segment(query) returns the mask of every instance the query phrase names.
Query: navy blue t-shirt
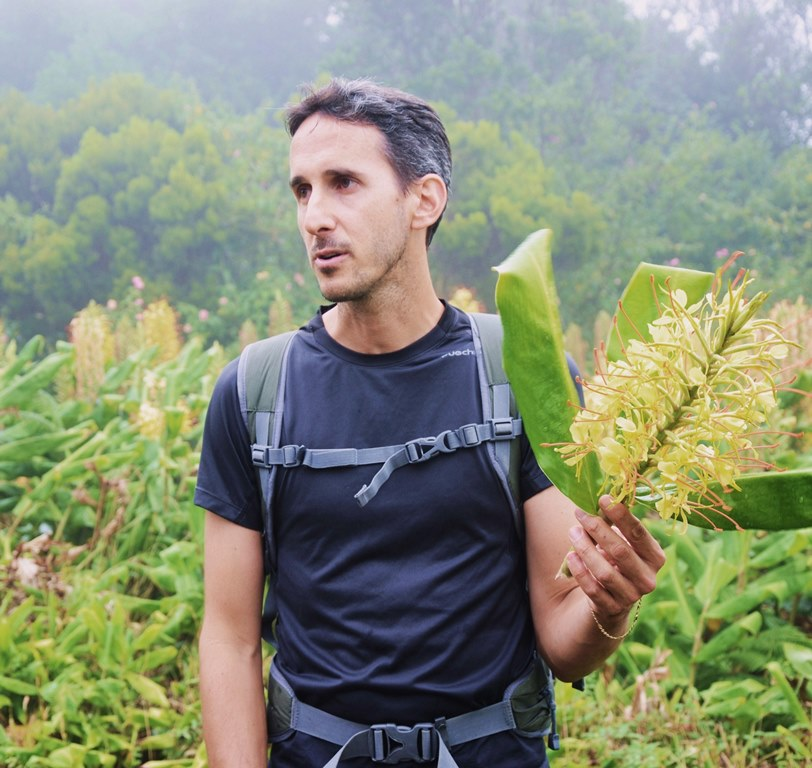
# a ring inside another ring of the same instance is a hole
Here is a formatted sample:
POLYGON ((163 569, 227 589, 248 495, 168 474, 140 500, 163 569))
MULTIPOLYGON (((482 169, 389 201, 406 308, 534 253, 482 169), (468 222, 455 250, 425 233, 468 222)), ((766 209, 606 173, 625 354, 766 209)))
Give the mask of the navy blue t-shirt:
MULTIPOLYGON (((506 687, 523 673, 533 655, 534 643, 527 593, 524 549, 513 522, 510 507, 484 445, 397 469, 366 507, 360 507, 353 496, 377 471, 378 465, 330 469, 292 468, 278 472, 274 510, 274 532, 277 549, 278 652, 274 660, 301 700, 352 721, 410 724, 458 715, 500 701, 506 687)), ((467 315, 448 305, 437 327, 413 344, 392 354, 363 355, 342 347, 329 336, 319 314, 294 338, 289 356, 282 443, 318 448, 372 447, 397 444, 482 420, 482 412, 471 329, 467 315)), ((218 381, 208 412, 195 503, 240 525, 262 530, 261 502, 236 391, 236 364, 231 362, 218 381)), ((546 765, 543 742, 509 732, 451 750, 461 767, 475 766, 528 768, 546 765)), ((273 747, 271 764, 277 768, 321 767, 337 748, 297 732, 273 747)), ((521 494, 523 501, 549 486, 524 437, 521 494)), ((349 766, 374 765, 356 758, 345 762, 349 766)))

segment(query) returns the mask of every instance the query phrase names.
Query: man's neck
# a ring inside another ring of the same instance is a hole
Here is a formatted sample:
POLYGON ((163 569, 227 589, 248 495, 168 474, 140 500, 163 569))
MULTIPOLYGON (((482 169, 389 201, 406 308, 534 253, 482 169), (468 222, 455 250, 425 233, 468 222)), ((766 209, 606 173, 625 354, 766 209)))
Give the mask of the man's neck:
POLYGON ((413 296, 407 302, 404 297, 374 302, 343 302, 328 311, 323 316, 325 327, 332 338, 343 346, 364 354, 382 354, 403 349, 429 333, 438 323, 444 311, 444 306, 433 291, 424 293, 417 301, 413 296))

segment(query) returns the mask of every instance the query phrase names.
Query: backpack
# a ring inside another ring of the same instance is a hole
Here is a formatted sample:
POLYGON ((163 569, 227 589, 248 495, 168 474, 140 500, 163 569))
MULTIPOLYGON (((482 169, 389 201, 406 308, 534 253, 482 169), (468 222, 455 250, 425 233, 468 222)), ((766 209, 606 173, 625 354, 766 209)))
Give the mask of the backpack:
MULTIPOLYGON (((483 413, 481 422, 409 441, 405 444, 362 449, 323 449, 294 445, 280 446, 288 354, 295 330, 249 344, 239 357, 237 380, 239 404, 250 437, 252 461, 257 470, 262 497, 266 569, 272 576, 276 566, 275 547, 272 536, 274 478, 278 467, 308 466, 315 469, 378 464, 380 468, 354 496, 362 507, 371 500, 397 468, 484 443, 509 504, 520 539, 524 540, 519 491, 519 438, 523 429, 502 363, 502 328, 498 315, 470 313, 483 413)), ((457 768, 447 748, 511 728, 528 735, 547 735, 550 748, 558 749, 553 677, 545 662, 537 654, 530 670, 507 689, 503 702, 441 722, 407 727, 389 724, 369 726, 348 722, 301 702, 275 665, 272 670, 267 724, 272 741, 294 728, 342 747, 325 768, 335 768, 343 757, 366 755, 378 762, 392 763, 407 759, 425 762, 438 758, 438 768, 457 768)), ((276 615, 272 578, 266 598, 266 615, 276 615)), ((274 646, 272 627, 263 625, 263 636, 274 646)))

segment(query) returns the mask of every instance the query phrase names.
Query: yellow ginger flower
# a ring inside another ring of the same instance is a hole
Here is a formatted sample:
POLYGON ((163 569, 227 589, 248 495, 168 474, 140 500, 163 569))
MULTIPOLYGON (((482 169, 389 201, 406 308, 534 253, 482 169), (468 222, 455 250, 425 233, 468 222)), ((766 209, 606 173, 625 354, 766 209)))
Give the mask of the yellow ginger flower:
POLYGON ((153 440, 160 441, 163 437, 166 425, 166 420, 164 410, 149 402, 142 402, 137 413, 136 421, 140 433, 146 437, 153 440))
POLYGON ((293 319, 293 310, 290 301, 279 291, 277 291, 268 311, 268 334, 272 335, 294 329, 296 325, 293 319))
POLYGON ((243 322, 239 329, 238 336, 239 348, 243 349, 248 345, 258 340, 259 336, 255 323, 249 319, 243 322))
POLYGON ((474 292, 469 288, 465 286, 460 286, 454 289, 449 299, 449 303, 466 312, 484 312, 484 306, 477 298, 474 292))
POLYGON ((147 347, 158 346, 158 361, 168 361, 176 358, 180 352, 182 345, 178 327, 178 319, 175 311, 164 298, 148 305, 144 311, 141 323, 144 342, 147 347))
POLYGON ((109 317, 102 307, 92 301, 74 317, 69 326, 69 337, 74 346, 76 358, 75 363, 76 399, 93 401, 104 379, 106 366, 112 360, 114 353, 114 340, 109 317))
POLYGON ((774 412, 769 422, 770 432, 780 434, 781 438, 764 447, 779 460, 800 455, 812 449, 812 310, 802 296, 792 302, 785 300, 777 303, 770 311, 769 316, 781 325, 783 334, 792 344, 783 362, 783 369, 792 379, 789 386, 782 389, 790 395, 782 404, 782 408, 774 412))
POLYGON ((686 521, 691 514, 703 515, 703 509, 721 509, 721 500, 709 490, 710 483, 719 483, 724 489, 737 488, 736 479, 747 470, 765 467, 753 439, 775 406, 776 376, 789 345, 776 321, 754 316, 768 296, 764 292, 746 300, 745 291, 751 280, 741 273, 724 292, 716 286, 703 300, 689 307, 684 291, 663 289, 659 318, 649 326, 650 340, 634 339, 625 346, 623 360, 604 362, 592 381, 584 383, 585 404, 576 415, 570 430, 574 442, 557 447, 568 464, 578 467, 584 457, 594 452, 604 477, 602 491, 622 502, 652 504, 662 517, 686 521))

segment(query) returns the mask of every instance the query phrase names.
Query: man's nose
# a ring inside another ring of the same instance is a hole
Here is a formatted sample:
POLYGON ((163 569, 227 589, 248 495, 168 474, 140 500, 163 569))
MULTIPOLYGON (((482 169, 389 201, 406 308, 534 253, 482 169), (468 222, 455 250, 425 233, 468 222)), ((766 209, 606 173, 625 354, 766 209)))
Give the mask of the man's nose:
POLYGON ((333 210, 329 200, 329 196, 318 190, 312 190, 302 213, 302 225, 305 231, 315 235, 322 232, 332 230, 335 225, 335 218, 333 210))

